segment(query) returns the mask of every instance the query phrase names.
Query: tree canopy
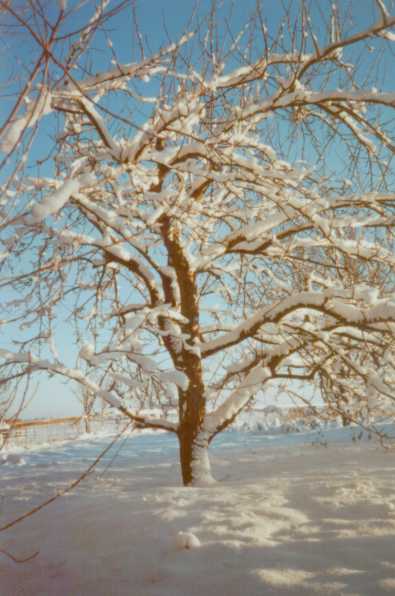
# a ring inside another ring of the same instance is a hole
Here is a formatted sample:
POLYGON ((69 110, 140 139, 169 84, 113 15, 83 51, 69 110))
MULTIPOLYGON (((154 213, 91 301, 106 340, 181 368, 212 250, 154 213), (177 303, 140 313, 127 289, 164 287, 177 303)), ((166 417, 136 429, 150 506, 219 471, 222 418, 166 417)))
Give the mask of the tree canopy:
MULTIPOLYGON (((52 47, 59 38, 58 30, 71 7, 61 7, 56 21, 35 39, 42 50, 47 75, 38 83, 33 72, 4 123, 0 147, 8 159, 1 200, 2 293, 3 329, 22 326, 23 340, 15 347, 0 348, 0 372, 4 385, 41 371, 68 377, 144 427, 168 429, 179 437, 184 484, 210 480, 206 446, 260 393, 279 385, 308 402, 306 386, 316 387, 329 407, 349 420, 363 422, 379 407, 389 410, 393 399, 395 306, 393 295, 395 197, 392 172, 395 94, 392 79, 382 77, 392 60, 395 18, 382 0, 372 2, 372 20, 358 29, 342 3, 330 5, 318 24, 306 2, 298 12, 292 2, 273 32, 260 5, 237 36, 216 19, 214 10, 196 19, 182 38, 149 55, 143 45, 139 62, 119 63, 110 36, 107 45, 114 64, 95 73, 83 59, 94 38, 93 30, 106 13, 103 5, 80 31, 67 37, 70 48, 60 56, 52 47), (54 142, 49 154, 48 174, 41 175, 29 142, 44 124, 53 128, 54 142), (65 313, 77 350, 74 364, 62 357, 57 326, 65 313), (140 411, 146 397, 162 411, 159 417, 140 411)), ((3 11, 32 36, 35 30, 27 16, 20 16, 10 3, 0 2, 3 11)))

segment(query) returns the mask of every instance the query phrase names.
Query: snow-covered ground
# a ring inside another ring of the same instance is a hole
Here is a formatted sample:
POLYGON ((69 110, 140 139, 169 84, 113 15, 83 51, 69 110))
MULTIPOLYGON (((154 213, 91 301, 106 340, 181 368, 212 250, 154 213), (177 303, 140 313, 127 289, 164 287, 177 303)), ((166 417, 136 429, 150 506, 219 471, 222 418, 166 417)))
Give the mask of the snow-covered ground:
MULTIPOLYGON (((209 488, 184 488, 180 486, 177 462, 177 446, 174 438, 165 434, 145 434, 121 440, 105 457, 93 474, 71 493, 14 527, 0 534, 0 547, 22 558, 39 549, 39 555, 28 563, 16 564, 0 553, 0 596, 207 596, 223 594, 231 596, 334 594, 374 596, 395 593, 395 450, 383 451, 375 440, 343 441, 356 430, 331 430, 326 436, 319 433, 272 435, 253 433, 228 432, 219 437, 211 450, 214 471, 219 483, 209 488)), ((90 464, 106 443, 102 437, 39 451, 15 452, 0 465, 1 525, 37 504, 71 481, 90 464)))

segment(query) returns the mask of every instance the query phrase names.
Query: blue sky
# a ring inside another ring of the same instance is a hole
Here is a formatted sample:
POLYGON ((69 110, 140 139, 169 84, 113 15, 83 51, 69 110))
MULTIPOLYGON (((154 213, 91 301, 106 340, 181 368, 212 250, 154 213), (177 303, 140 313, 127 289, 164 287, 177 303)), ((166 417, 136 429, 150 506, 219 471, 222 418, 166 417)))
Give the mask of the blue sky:
MULTIPOLYGON (((197 18, 204 20, 210 9, 210 1, 206 0, 196 3, 189 0, 136 0, 136 13, 140 32, 144 40, 144 45, 154 52, 171 41, 175 41, 185 31, 192 11, 196 9, 197 18)), ((118 62, 132 62, 139 59, 139 45, 134 26, 131 6, 106 24, 105 31, 101 33, 93 40, 91 52, 86 56, 93 71, 110 68, 111 53, 106 40, 111 37, 118 62)), ((43 374, 34 399, 25 411, 25 417, 46 417, 78 414, 81 410, 80 405, 74 396, 70 386, 58 379, 47 380, 43 374)), ((35 59, 41 49, 34 42, 16 36, 2 41, 0 57, 3 74, 0 77, 0 83, 15 71, 15 63, 21 69, 35 59), (13 61, 17 53, 18 62, 13 61)), ((229 27, 235 34, 242 27, 249 15, 255 8, 257 0, 229 1, 231 0, 218 1, 218 43, 222 44, 222 38, 227 32, 229 27)), ((350 30, 363 27, 377 19, 377 12, 374 8, 374 3, 366 0, 350 3, 353 8, 354 22, 350 30)), ((43 155, 52 142, 54 132, 52 119, 48 118, 41 126, 31 155, 33 159, 43 155)), ((276 35, 280 19, 283 14, 281 3, 274 0, 267 0, 262 3, 262 12, 267 22, 270 34, 276 35)), ((71 15, 65 25, 65 31, 78 29, 85 21, 87 15, 92 13, 95 2, 88 2, 77 14, 71 15)), ((58 339, 66 359, 73 354, 73 337, 65 325, 59 321, 57 331, 58 339)), ((323 0, 311 2, 311 13, 313 20, 328 19, 331 3, 323 0)), ((4 118, 13 99, 3 94, 0 101, 0 118, 4 118)), ((52 21, 56 18, 57 2, 49 3, 48 16, 52 21)), ((12 336, 3 336, 2 343, 7 345, 14 337, 15 329, 12 336)), ((41 173, 50 172, 51 166, 50 162, 41 169, 41 173)), ((346 11, 350 2, 340 2, 341 9, 346 11)), ((299 3, 294 1, 292 11, 298 12, 299 3)), ((382 86, 387 86, 384 77, 381 82, 382 86)), ((368 63, 365 68, 368 75, 368 63)), ((386 66, 383 62, 383 73, 386 66)), ((380 44, 375 40, 372 44, 380 44)), ((69 7, 76 3, 70 2, 69 7)))

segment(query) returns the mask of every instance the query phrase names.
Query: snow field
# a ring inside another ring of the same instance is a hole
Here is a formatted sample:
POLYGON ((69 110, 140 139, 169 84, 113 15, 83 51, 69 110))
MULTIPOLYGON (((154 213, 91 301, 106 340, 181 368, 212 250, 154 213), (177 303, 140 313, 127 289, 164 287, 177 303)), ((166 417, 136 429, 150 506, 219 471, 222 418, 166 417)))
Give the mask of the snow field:
MULTIPOLYGON (((0 554, 0 594, 6 596, 17 594, 47 596, 216 596, 221 593, 231 596, 297 595, 324 594, 372 596, 394 593, 395 584, 395 510, 394 451, 385 452, 375 443, 333 444, 328 447, 297 445, 288 447, 232 446, 214 449, 212 454, 214 473, 219 482, 210 488, 180 488, 176 451, 160 449, 163 435, 150 440, 146 450, 133 458, 119 455, 108 468, 109 460, 70 495, 11 529, 0 534, 0 546, 21 557, 39 549, 40 555, 26 564, 16 564, 0 554), (195 548, 187 548, 187 542, 196 539, 195 548)), ((89 462, 88 452, 82 449, 79 461, 65 458, 60 450, 30 466, 8 466, 1 469, 2 510, 0 517, 2 524, 49 496, 76 476, 89 462)))

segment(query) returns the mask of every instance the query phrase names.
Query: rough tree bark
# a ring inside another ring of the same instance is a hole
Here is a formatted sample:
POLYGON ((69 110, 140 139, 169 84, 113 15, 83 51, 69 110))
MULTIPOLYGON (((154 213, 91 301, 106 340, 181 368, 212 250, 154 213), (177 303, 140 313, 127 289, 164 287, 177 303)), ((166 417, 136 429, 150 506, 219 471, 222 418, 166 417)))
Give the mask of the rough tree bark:
POLYGON ((213 484, 215 481, 212 475, 208 449, 209 442, 204 433, 193 427, 186 424, 180 430, 178 435, 180 448, 180 462, 182 479, 184 486, 199 486, 213 484))

